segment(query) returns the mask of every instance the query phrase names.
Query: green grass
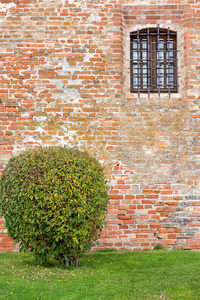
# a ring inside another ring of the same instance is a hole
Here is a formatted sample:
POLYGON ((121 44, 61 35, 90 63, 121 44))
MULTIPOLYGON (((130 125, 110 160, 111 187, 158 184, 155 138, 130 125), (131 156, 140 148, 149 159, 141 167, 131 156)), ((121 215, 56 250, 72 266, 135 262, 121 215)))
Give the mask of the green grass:
POLYGON ((200 299, 200 252, 191 252, 178 250, 174 251, 158 250, 160 251, 138 252, 107 252, 89 253, 84 255, 80 262, 80 268, 71 270, 63 269, 55 262, 49 262, 48 266, 37 266, 32 254, 0 254, 0 300, 33 300, 31 299, 55 300, 59 299, 68 300, 74 299, 87 300, 106 299, 119 300, 136 299, 140 300, 145 299, 151 300, 160 299, 165 300, 174 299, 189 300, 200 299))

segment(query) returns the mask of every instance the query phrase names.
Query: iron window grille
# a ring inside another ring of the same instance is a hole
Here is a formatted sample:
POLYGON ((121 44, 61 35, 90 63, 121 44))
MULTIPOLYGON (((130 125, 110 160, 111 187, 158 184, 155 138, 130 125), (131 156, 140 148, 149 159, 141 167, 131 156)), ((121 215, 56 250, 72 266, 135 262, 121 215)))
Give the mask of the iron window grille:
POLYGON ((158 24, 157 28, 147 28, 130 33, 130 56, 131 92, 137 92, 139 97, 140 93, 157 93, 170 93, 178 93, 177 59, 177 33, 169 29, 161 29, 158 24))

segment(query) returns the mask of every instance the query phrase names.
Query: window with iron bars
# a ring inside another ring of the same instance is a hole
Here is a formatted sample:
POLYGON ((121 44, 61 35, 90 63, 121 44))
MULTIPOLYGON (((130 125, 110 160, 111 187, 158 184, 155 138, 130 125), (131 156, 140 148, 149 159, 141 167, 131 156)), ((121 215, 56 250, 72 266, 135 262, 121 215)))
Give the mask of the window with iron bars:
POLYGON ((178 93, 177 59, 177 33, 169 29, 161 29, 158 24, 158 28, 147 28, 130 33, 130 56, 131 92, 142 93, 159 93, 170 93, 178 93))

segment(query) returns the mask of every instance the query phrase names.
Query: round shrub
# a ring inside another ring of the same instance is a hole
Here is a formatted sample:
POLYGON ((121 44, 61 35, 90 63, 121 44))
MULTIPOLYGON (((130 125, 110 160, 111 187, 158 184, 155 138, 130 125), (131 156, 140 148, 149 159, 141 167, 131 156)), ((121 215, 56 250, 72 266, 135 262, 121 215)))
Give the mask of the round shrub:
POLYGON ((98 234, 101 230, 103 226, 108 202, 108 196, 107 192, 108 188, 102 167, 98 161, 87 153, 74 149, 63 147, 51 147, 44 148, 43 147, 22 152, 18 157, 11 158, 3 172, 0 182, 0 214, 4 216, 5 220, 5 224, 9 234, 13 238, 15 242, 20 242, 20 251, 33 251, 39 263, 42 263, 49 256, 55 258, 63 265, 77 265, 82 253, 91 248, 97 242, 98 234))

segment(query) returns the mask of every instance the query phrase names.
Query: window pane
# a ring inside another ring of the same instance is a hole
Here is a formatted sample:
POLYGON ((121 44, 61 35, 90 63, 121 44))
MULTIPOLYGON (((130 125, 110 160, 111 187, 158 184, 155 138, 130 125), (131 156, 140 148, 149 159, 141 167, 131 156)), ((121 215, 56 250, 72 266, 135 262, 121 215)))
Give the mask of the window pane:
POLYGON ((164 88, 164 65, 162 64, 157 64, 157 84, 158 88, 164 88))
POLYGON ((158 89, 163 88, 164 88, 164 68, 165 50, 165 42, 163 38, 159 38, 159 40, 157 46, 157 85, 158 89))
POLYGON ((142 39, 142 60, 145 60, 146 62, 147 56, 147 39, 142 39))
POLYGON ((167 87, 173 88, 174 86, 174 70, 173 65, 171 65, 167 64, 167 68, 166 72, 167 78, 166 77, 167 87))
POLYGON ((136 40, 133 40, 133 45, 132 43, 133 51, 133 62, 136 62, 139 58, 139 56, 140 52, 136 50, 140 50, 140 44, 138 44, 136 40))
POLYGON ((143 84, 142 88, 147 88, 147 65, 143 65, 142 68, 142 78, 143 84))
POLYGON ((172 63, 174 55, 173 50, 173 46, 174 48, 173 43, 173 39, 169 39, 169 41, 167 41, 167 48, 166 59, 171 61, 172 63))
POLYGON ((136 64, 134 64, 133 67, 133 86, 134 88, 138 88, 140 84, 140 66, 139 66, 136 64))
POLYGON ((161 61, 165 60, 164 59, 164 39, 159 39, 159 41, 157 45, 157 59, 161 61))

